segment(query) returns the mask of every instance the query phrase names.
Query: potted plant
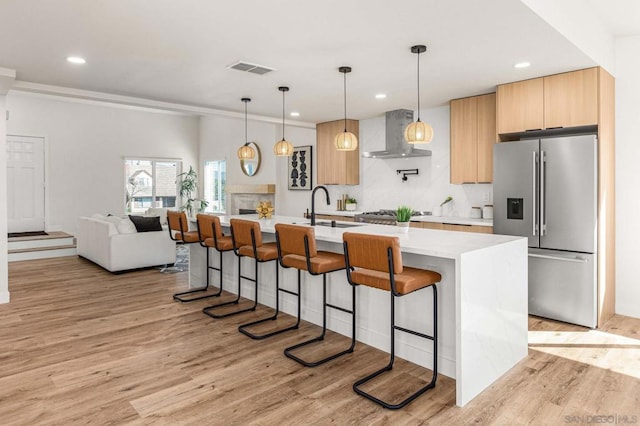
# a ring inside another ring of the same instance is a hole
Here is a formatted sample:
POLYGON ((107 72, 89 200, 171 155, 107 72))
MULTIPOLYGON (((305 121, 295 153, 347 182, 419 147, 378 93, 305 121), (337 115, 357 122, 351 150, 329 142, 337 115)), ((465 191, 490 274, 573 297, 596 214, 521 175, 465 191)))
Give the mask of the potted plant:
POLYGON ((408 232, 411 217, 413 212, 412 208, 405 206, 399 206, 396 211, 396 217, 397 225, 401 230, 403 232, 408 232))
POLYGON ((345 204, 345 209, 348 211, 355 211, 357 207, 357 200, 354 198, 347 198, 345 204))
POLYGON ((177 176, 178 178, 180 188, 179 192, 182 200, 186 200, 180 208, 180 210, 184 211, 186 210, 189 216, 194 216, 194 212, 203 211, 209 203, 203 199, 195 198, 194 195, 197 195, 198 181, 198 175, 191 165, 189 171, 181 173, 177 176))

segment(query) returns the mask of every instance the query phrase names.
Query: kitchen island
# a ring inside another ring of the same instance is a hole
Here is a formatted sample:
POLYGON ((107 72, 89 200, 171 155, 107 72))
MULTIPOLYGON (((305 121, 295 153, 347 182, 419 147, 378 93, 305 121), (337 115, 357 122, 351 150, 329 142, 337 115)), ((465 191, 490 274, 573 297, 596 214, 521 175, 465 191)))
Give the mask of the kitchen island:
MULTIPOLYGON (((342 235, 344 231, 399 236, 404 263, 408 266, 435 270, 443 276, 438 288, 439 305, 438 310, 439 337, 438 356, 439 372, 456 380, 456 404, 462 407, 527 355, 527 239, 520 237, 412 228, 405 234, 394 226, 362 224, 343 222, 346 227, 315 226, 318 249, 342 253, 342 235)), ((358 287, 357 292, 357 340, 382 350, 389 351, 389 293, 372 288, 358 287)), ((397 324, 431 334, 430 292, 418 292, 396 301, 397 324)), ((315 324, 321 324, 322 277, 302 273, 302 319, 315 324)), ((428 368, 432 366, 432 344, 414 336, 398 333, 396 337, 396 356, 428 368)), ((306 219, 282 216, 258 220, 257 215, 220 216, 222 225, 228 227, 231 217, 260 221, 264 241, 275 241, 275 223, 306 224, 306 219)), ((351 289, 344 274, 339 272, 327 275, 330 303, 348 307, 350 303, 351 289)), ((199 287, 205 282, 205 249, 193 243, 190 247, 190 286, 199 287)), ((274 266, 270 264, 260 268, 259 303, 275 307, 274 266)), ((224 257, 224 289, 237 294, 237 257, 228 252, 224 257)), ((327 328, 350 337, 350 318, 342 312, 329 310, 327 328)), ((280 275, 280 287, 294 289, 297 281, 296 271, 285 268, 280 275)), ((281 310, 296 316, 296 299, 284 293, 281 297, 281 310)), ((253 283, 243 282, 242 295, 253 299, 253 283)), ((253 259, 243 257, 243 269, 251 272, 253 259)), ((211 282, 217 285, 218 274, 214 270, 211 282)), ((357 347, 353 356, 357 358, 357 347)))

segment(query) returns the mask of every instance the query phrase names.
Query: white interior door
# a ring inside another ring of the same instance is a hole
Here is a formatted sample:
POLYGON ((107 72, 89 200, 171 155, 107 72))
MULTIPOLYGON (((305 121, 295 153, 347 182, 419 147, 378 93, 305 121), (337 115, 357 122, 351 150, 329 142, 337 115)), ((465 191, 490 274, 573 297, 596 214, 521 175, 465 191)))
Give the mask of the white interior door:
POLYGON ((8 232, 45 231, 44 172, 44 139, 37 137, 13 136, 7 135, 7 182, 8 186, 7 197, 8 232))

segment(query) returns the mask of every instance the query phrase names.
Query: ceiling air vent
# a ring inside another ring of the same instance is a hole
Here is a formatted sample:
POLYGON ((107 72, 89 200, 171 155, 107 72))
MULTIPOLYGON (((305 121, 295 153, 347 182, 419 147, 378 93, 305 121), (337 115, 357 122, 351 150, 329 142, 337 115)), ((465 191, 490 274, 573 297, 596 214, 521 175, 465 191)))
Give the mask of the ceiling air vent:
POLYGON ((227 68, 243 71, 260 75, 263 75, 270 72, 276 69, 256 64, 245 62, 239 61, 231 65, 227 68))

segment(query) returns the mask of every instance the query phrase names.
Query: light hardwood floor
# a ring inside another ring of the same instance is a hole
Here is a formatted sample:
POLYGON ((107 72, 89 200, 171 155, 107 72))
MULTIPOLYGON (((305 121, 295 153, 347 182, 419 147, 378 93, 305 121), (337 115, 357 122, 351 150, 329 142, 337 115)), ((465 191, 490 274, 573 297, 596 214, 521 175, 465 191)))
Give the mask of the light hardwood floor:
MULTIPOLYGON (((0 305, 0 425, 69 424, 292 424, 428 424, 441 425, 480 424, 586 424, 597 416, 617 415, 619 424, 625 415, 629 423, 640 421, 640 320, 616 316, 599 332, 531 317, 529 356, 464 408, 455 407, 455 381, 440 375, 437 387, 402 410, 394 412, 383 409, 354 393, 350 386, 356 379, 386 362, 386 354, 358 343, 355 353, 311 370, 283 357, 282 348, 316 333, 318 328, 305 323, 301 329, 262 341, 254 341, 236 332, 238 324, 265 314, 265 310, 216 321, 199 312, 209 301, 182 304, 172 301, 171 294, 186 287, 187 273, 165 274, 149 270, 113 275, 77 256, 10 263, 9 268, 11 304, 0 305)), ((390 386, 386 380, 374 385, 381 394, 396 391, 402 393, 430 378, 430 371, 401 361, 394 370, 395 385, 390 386)), ((346 337, 331 335, 331 344, 346 345, 346 337)))

